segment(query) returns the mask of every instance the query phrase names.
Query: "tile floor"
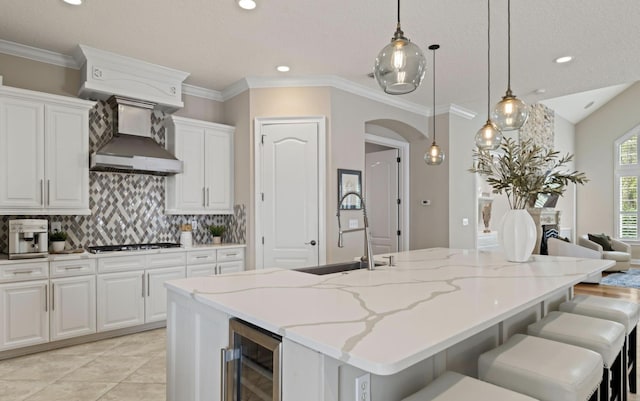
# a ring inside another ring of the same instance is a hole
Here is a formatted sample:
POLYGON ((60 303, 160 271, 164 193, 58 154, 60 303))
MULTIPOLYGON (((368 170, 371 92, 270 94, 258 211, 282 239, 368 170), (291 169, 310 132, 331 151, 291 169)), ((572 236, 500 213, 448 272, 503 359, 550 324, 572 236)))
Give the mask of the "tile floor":
POLYGON ((79 345, 12 359, 0 361, 0 401, 164 401, 166 377, 165 329, 160 329, 79 345))

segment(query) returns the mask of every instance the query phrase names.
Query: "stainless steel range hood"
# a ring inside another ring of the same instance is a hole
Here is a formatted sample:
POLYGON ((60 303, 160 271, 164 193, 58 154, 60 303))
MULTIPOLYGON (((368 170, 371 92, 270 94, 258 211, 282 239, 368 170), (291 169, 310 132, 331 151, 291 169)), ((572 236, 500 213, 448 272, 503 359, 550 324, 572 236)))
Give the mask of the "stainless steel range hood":
POLYGON ((116 96, 112 96, 107 100, 113 111, 113 127, 114 133, 113 138, 96 152, 91 155, 90 168, 94 171, 107 171, 137 173, 159 175, 170 175, 183 172, 183 163, 152 139, 150 134, 151 114, 154 107, 153 103, 116 96))

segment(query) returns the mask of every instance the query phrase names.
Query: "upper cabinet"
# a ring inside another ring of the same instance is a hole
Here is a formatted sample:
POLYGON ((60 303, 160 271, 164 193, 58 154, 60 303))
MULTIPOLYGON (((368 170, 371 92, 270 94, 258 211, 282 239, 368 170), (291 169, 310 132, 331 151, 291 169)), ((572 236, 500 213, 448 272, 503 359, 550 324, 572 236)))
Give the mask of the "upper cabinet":
POLYGON ((89 203, 89 132, 88 113, 95 103, 78 99, 0 86, 0 214, 17 214, 22 215, 45 214, 69 215, 90 214, 89 203))
POLYGON ((178 174, 167 178, 166 197, 166 214, 233 214, 233 139, 234 127, 180 117, 172 116, 166 120, 168 150, 184 163, 184 170, 182 174, 178 174))

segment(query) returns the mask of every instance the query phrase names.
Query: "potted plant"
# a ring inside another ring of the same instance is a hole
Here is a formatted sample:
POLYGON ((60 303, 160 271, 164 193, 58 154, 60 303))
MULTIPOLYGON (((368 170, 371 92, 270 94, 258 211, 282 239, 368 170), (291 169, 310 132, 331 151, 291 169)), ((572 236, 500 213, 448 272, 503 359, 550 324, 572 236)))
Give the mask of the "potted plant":
POLYGON ((213 244, 220 244, 221 242, 221 237, 224 232, 225 232, 226 228, 225 226, 219 225, 213 225, 209 227, 209 230, 213 238, 213 244))
POLYGON ((63 231, 56 231, 54 232, 49 234, 49 240, 51 243, 53 252, 62 252, 65 248, 65 246, 67 238, 67 233, 63 231))
POLYGON ((536 228, 533 220, 525 208, 534 204, 538 194, 558 195, 562 196, 568 183, 585 184, 588 180, 583 172, 567 171, 562 168, 573 159, 573 155, 567 154, 562 157, 558 151, 546 149, 529 139, 521 142, 508 138, 503 141, 500 151, 474 150, 474 166, 469 171, 480 174, 493 189, 492 193, 499 194, 505 193, 511 210, 503 217, 502 226, 498 234, 508 260, 518 262, 527 261, 532 252, 536 241, 536 228))

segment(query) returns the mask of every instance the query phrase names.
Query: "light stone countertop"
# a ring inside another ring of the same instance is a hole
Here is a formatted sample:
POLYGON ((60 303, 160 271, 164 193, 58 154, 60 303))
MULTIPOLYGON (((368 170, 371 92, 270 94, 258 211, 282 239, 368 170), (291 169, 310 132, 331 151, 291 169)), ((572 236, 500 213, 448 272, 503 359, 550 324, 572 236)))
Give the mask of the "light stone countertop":
POLYGON ((217 245, 209 244, 198 244, 188 248, 181 247, 135 251, 105 252, 95 254, 85 251, 81 253, 61 254, 54 254, 50 253, 47 257, 24 259, 19 259, 9 260, 7 254, 0 254, 0 265, 30 263, 38 262, 59 261, 84 259, 91 258, 89 259, 133 255, 140 255, 168 253, 210 250, 246 247, 247 244, 227 243, 217 245))
POLYGON ((382 375, 394 374, 502 321, 506 318, 535 305, 558 290, 571 287, 593 273, 603 271, 615 262, 605 260, 556 257, 534 255, 528 263, 507 263, 502 253, 438 248, 395 253, 395 267, 379 267, 372 272, 365 269, 321 276, 281 269, 254 270, 217 276, 175 280, 164 283, 168 288, 227 314, 247 321, 317 351, 372 373, 382 375))

